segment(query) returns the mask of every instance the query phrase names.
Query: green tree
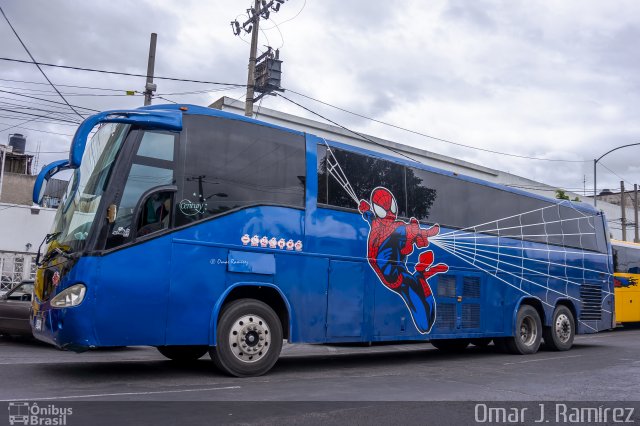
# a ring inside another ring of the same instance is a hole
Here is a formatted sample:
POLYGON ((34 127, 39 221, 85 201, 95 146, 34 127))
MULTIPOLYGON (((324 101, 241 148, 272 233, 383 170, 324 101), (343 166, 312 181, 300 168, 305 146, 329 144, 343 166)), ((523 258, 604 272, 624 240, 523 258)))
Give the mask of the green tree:
POLYGON ((566 194, 564 190, 558 189, 554 192, 556 193, 556 197, 557 199, 566 200, 570 200, 570 197, 567 195, 566 194))

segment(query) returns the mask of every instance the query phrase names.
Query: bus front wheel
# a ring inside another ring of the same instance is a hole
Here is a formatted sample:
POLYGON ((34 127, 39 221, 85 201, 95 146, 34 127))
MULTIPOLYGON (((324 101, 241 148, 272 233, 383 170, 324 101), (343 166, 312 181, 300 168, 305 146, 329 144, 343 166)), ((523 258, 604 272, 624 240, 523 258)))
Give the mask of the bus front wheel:
POLYGON ((516 315, 515 334, 514 336, 506 338, 504 342, 509 352, 516 354, 533 354, 537 352, 541 344, 542 332, 542 326, 540 317, 536 309, 529 305, 521 305, 516 315))
POLYGON ((217 327, 217 346, 210 349, 210 354, 217 367, 228 374, 238 377, 247 377, 263 375, 271 369, 278 359, 282 348, 282 327, 278 316, 266 303, 253 299, 242 299, 232 302, 223 309, 217 327))
POLYGON ((193 361, 197 360, 207 353, 209 346, 158 346, 157 348, 160 353, 167 358, 174 361, 180 362, 193 361))
POLYGON ((575 334, 575 321, 572 313, 570 309, 563 305, 558 305, 554 310, 552 323, 550 327, 545 327, 543 331, 543 335, 545 346, 548 349, 556 351, 564 351, 569 350, 572 346, 575 334))

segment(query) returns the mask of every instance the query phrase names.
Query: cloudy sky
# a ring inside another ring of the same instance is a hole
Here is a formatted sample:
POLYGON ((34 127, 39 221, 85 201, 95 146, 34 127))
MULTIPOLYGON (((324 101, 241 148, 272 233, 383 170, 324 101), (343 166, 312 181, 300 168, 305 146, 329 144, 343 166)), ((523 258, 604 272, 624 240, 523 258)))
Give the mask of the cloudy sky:
MULTIPOLYGON (((471 149, 395 129, 327 106, 288 91, 286 96, 349 128, 485 165, 580 193, 593 189, 593 160, 616 146, 640 142, 640 123, 636 115, 640 109, 640 2, 581 0, 500 1, 480 0, 383 1, 289 0, 267 21, 261 22, 260 44, 282 49, 283 87, 362 115, 456 143, 516 155, 570 162, 525 159, 471 149)), ((145 74, 150 32, 158 33, 155 75, 225 83, 246 83, 249 36, 234 37, 229 24, 234 18, 244 22, 251 1, 211 0, 124 1, 0 0, 3 10, 37 62, 145 74)), ((63 104, 34 65, 0 61, 0 143, 6 143, 9 134, 18 132, 27 135, 29 152, 40 149, 39 166, 64 157, 79 117, 63 104)), ((143 91, 144 78, 42 67, 71 104, 96 110, 142 106, 142 95, 125 96, 125 90, 143 91)), ((156 80, 159 95, 174 102, 207 105, 224 95, 243 100, 245 89, 219 85, 156 80)), ((622 149, 605 157, 598 169, 598 188, 618 188, 621 179, 629 185, 640 182, 640 146, 622 149)), ((5 21, 0 16, 0 57, 25 60, 29 57, 5 21)), ((312 118, 310 114, 281 98, 267 97, 262 106, 312 118)), ((154 104, 168 101, 156 98, 154 104)))

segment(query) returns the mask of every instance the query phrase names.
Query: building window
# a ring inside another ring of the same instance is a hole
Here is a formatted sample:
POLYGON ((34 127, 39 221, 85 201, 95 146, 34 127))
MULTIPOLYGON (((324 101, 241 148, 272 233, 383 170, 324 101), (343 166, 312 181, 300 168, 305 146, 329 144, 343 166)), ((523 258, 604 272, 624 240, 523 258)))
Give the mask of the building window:
MULTIPOLYGON (((25 257, 32 257, 32 256, 24 253, 4 252, 0 252, 0 290, 7 290, 11 288, 22 281, 31 277, 30 271, 25 275, 25 264, 27 260, 25 257)), ((35 266, 35 260, 30 263, 35 266)), ((34 277, 35 275, 35 269, 34 271, 34 277)))

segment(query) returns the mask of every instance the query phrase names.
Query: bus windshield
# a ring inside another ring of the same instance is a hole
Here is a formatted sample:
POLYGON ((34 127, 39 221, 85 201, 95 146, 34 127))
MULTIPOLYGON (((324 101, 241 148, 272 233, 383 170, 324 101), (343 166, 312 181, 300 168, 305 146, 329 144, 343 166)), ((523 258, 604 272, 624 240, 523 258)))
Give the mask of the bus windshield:
POLYGON ((121 146, 130 126, 126 124, 106 123, 101 126, 89 142, 83 155, 80 167, 75 169, 60 208, 57 212, 52 233, 59 233, 57 240, 59 244, 72 251, 77 251, 83 249, 84 243, 87 238, 114 163, 121 146))

